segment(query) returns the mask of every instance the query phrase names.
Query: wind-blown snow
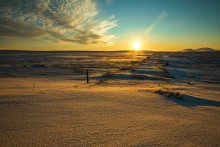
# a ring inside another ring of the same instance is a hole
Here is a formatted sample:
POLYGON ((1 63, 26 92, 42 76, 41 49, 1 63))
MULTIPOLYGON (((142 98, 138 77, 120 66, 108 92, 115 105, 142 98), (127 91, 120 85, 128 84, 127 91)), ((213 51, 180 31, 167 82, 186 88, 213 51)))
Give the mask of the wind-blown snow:
MULTIPOLYGON (((49 58, 51 62, 45 61, 44 66, 30 67, 36 64, 37 59, 33 58, 34 63, 30 63, 27 68, 36 70, 32 77, 29 70, 24 77, 24 71, 16 72, 17 76, 11 75, 11 71, 7 71, 8 75, 3 75, 1 70, 0 87, 0 146, 220 146, 220 121, 219 117, 220 113, 220 91, 218 83, 204 81, 200 81, 201 75, 192 80, 187 76, 180 78, 171 70, 175 66, 177 70, 185 64, 177 62, 180 57, 172 56, 169 58, 162 54, 153 54, 146 60, 142 58, 137 58, 137 62, 128 64, 126 68, 119 68, 124 61, 114 66, 115 72, 112 72, 113 67, 109 69, 110 73, 103 74, 91 73, 90 84, 86 84, 85 75, 81 75, 81 79, 74 80, 65 71, 63 75, 54 76, 57 74, 47 75, 39 75, 38 72, 48 67, 50 63, 62 63, 60 67, 68 64, 63 64, 62 59, 57 61, 49 58), (183 96, 183 100, 179 100, 172 97, 168 98, 154 92, 160 89, 164 89, 175 92, 179 92, 183 96)), ((105 64, 109 57, 97 62, 105 64)), ((13 65, 4 63, 5 67, 13 65)), ((16 66, 21 65, 18 61, 16 66)), ((88 64, 82 64, 83 67, 88 64)), ((73 71, 73 77, 76 71, 73 71)), ((208 80, 212 81, 213 77, 208 80)), ((185 67, 181 69, 189 69, 185 67)), ((51 71, 50 67, 47 71, 51 71)), ((57 73, 61 73, 58 69, 57 73)))

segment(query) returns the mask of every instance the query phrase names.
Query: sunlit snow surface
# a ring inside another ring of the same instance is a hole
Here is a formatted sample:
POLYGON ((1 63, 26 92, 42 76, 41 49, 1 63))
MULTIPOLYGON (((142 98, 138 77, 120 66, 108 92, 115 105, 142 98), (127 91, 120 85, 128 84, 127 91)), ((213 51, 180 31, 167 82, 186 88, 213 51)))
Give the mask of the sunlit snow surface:
POLYGON ((219 52, 211 53, 172 53, 128 52, 38 52, 0 51, 0 146, 182 146, 220 146, 220 80, 219 76, 220 66, 219 52), (183 100, 179 100, 174 98, 168 98, 154 92, 159 89, 163 89, 181 93, 183 100), (89 84, 86 83, 86 69, 89 69, 89 84))

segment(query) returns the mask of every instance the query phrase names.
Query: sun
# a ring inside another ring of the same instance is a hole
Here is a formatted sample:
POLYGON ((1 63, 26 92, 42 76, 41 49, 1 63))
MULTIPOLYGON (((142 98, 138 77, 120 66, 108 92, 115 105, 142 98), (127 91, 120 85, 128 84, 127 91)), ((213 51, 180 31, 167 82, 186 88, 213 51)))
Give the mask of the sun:
POLYGON ((141 43, 138 41, 134 41, 132 44, 133 49, 136 51, 140 50, 141 48, 141 43))

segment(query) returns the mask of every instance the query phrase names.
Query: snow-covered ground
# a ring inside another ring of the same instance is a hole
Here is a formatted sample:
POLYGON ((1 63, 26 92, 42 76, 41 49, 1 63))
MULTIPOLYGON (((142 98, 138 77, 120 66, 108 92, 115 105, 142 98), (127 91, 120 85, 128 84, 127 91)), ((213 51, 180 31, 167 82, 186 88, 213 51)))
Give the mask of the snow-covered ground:
MULTIPOLYGON (((69 145, 74 146, 220 146, 220 91, 219 80, 215 73, 202 79, 204 74, 197 76, 196 72, 204 73, 202 67, 197 70, 194 66, 204 66, 204 63, 184 59, 188 56, 182 54, 158 53, 153 54, 149 53, 139 54, 134 55, 130 53, 104 53, 100 52, 92 55, 79 53, 65 54, 56 53, 56 58, 52 54, 37 56, 31 54, 31 59, 24 55, 14 56, 14 59, 7 59, 13 55, 0 55, 5 57, 5 61, 1 58, 0 76, 0 146, 65 146, 69 145), (158 94, 154 91, 161 90, 159 89, 174 92, 179 92, 183 98, 182 100, 158 94), (84 69, 89 68, 90 74, 90 83, 86 84, 84 69), (193 62, 194 67, 190 69, 185 62, 193 62), (72 65, 76 62, 79 68, 72 71, 72 65), (177 73, 177 70, 181 70, 188 74, 177 73), (77 73, 77 69, 82 72, 77 73), (194 77, 188 75, 192 73, 194 77), (101 69, 98 65, 102 65, 101 69)), ((209 68, 208 72, 213 73, 209 70, 219 71, 218 58, 214 58, 210 62, 206 61, 209 68)))

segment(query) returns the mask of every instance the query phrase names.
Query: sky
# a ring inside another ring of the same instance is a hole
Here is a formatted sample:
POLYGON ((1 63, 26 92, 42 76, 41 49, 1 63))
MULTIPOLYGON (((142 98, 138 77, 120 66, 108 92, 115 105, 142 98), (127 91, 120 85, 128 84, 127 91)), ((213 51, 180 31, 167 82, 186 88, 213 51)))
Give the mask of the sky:
POLYGON ((113 50, 127 50, 132 49, 132 43, 135 41, 141 43, 141 49, 156 51, 177 51, 188 48, 194 48, 209 47, 220 50, 220 0, 0 0, 0 49, 31 50, 102 50, 106 51, 113 50))

